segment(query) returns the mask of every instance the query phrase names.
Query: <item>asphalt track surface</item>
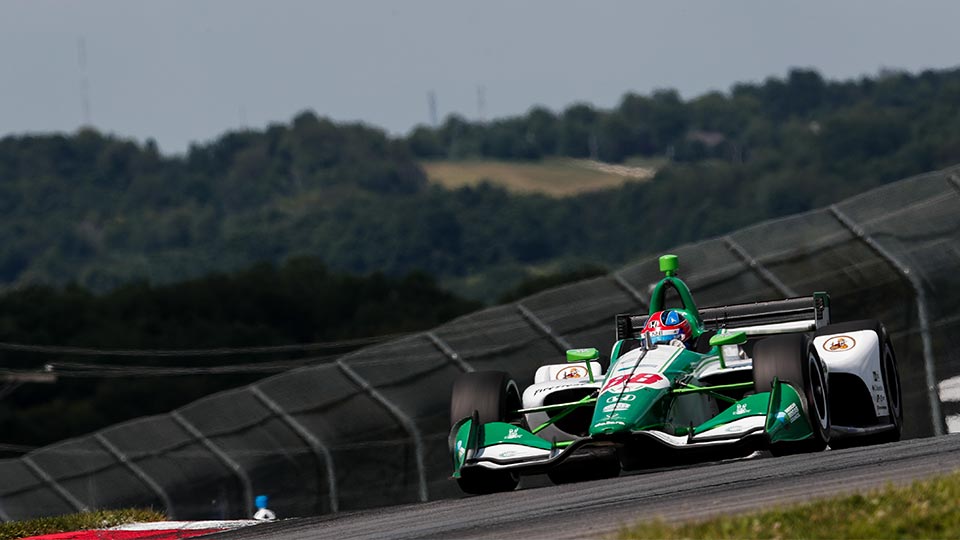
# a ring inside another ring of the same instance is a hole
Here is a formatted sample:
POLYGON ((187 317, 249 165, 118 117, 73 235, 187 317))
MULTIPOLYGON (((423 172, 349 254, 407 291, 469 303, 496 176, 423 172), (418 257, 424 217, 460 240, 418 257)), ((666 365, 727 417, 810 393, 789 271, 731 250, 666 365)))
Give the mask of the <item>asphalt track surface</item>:
POLYGON ((507 493, 286 520, 208 536, 217 540, 252 539, 284 540, 334 538, 340 540, 355 538, 525 538, 600 538, 617 532, 620 527, 658 516, 673 520, 687 520, 703 516, 762 509, 777 505, 880 487, 888 483, 899 484, 960 469, 960 434, 861 448, 778 458, 762 457, 626 475, 615 479, 558 486, 531 487, 507 493))

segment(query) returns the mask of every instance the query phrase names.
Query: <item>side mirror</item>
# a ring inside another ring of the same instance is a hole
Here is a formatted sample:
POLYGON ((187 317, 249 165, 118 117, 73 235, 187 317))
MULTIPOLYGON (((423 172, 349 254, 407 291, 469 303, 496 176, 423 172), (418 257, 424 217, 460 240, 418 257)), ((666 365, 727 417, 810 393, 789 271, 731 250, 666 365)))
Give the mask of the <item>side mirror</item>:
POLYGON ((710 346, 718 346, 720 349, 719 357, 721 369, 726 369, 726 362, 727 358, 734 359, 738 357, 739 349, 737 346, 746 343, 747 339, 746 333, 742 331, 738 331, 730 333, 717 334, 710 338, 709 343, 710 346))
POLYGON ((742 331, 736 332, 713 335, 709 341, 709 346, 739 345, 746 343, 747 339, 746 333, 742 331))
POLYGON ((566 359, 568 363, 581 362, 585 363, 588 372, 590 383, 594 382, 594 377, 592 371, 591 361, 599 359, 599 351, 595 348, 584 348, 582 349, 571 349, 566 351, 566 359))
POLYGON ((583 349, 571 349, 566 351, 566 358, 567 362, 588 362, 599 358, 599 351, 595 348, 585 348, 583 349))

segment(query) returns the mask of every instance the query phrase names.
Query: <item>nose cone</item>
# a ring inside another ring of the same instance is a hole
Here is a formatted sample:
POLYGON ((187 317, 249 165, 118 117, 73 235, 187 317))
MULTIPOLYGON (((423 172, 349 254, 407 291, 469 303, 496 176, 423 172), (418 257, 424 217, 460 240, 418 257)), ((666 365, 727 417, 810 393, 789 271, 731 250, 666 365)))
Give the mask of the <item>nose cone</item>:
POLYGON ((640 427, 661 422, 654 406, 661 397, 666 393, 668 389, 648 387, 628 392, 608 392, 600 394, 589 432, 593 436, 607 437, 627 434, 640 427))
POLYGON ((632 401, 620 400, 620 396, 608 397, 612 403, 597 408, 589 432, 592 436, 615 436, 622 433, 629 433, 632 427, 636 425, 645 408, 634 399, 632 401))
POLYGON ((685 349, 664 345, 649 349, 638 349, 621 356, 610 369, 599 392, 592 419, 589 434, 608 438, 661 422, 661 408, 655 406, 661 398, 669 392, 671 387, 671 375, 664 371, 685 349))

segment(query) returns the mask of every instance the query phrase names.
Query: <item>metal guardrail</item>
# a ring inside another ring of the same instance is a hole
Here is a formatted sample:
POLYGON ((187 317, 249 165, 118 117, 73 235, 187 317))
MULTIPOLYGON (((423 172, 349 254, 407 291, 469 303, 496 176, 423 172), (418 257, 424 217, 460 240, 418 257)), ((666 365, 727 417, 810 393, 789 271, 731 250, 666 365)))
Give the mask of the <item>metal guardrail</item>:
MULTIPOLYGON (((332 512, 337 512, 339 508, 339 496, 337 488, 337 481, 335 471, 335 464, 331 453, 327 445, 323 444, 320 439, 283 409, 280 405, 266 394, 258 386, 254 385, 249 388, 250 392, 287 425, 309 446, 316 456, 324 465, 327 475, 329 504, 332 512)), ((167 503, 166 507, 171 509, 172 505, 167 503)))
POLYGON ((340 358, 338 365, 345 375, 353 381, 376 401, 383 405, 400 423, 410 435, 414 445, 415 455, 415 463, 418 480, 418 495, 421 502, 429 500, 424 459, 425 452, 423 438, 414 421, 397 406, 371 385, 340 358))

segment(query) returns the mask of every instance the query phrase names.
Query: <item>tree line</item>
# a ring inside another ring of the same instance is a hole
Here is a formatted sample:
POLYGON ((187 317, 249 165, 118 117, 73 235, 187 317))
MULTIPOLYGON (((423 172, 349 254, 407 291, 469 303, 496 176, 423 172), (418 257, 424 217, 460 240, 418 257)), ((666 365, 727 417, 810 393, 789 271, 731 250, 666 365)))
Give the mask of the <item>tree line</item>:
POLYGON ((454 113, 438 127, 418 126, 407 136, 408 147, 419 158, 454 159, 485 157, 501 159, 531 160, 549 156, 598 159, 607 162, 619 162, 634 156, 667 156, 676 161, 693 162, 714 158, 735 162, 749 160, 752 153, 765 148, 780 148, 783 143, 803 142, 811 136, 821 138, 830 153, 824 157, 852 160, 895 152, 912 138, 920 136, 917 146, 932 146, 925 136, 932 128, 934 142, 948 123, 942 115, 955 116, 953 105, 960 89, 959 70, 925 71, 917 75, 891 69, 859 80, 827 81, 813 69, 792 69, 784 79, 772 77, 761 83, 738 83, 727 92, 713 91, 686 101, 673 89, 656 90, 650 96, 627 92, 616 107, 606 110, 578 102, 557 113, 539 106, 520 116, 485 122, 471 122, 454 113))
POLYGON ((850 81, 827 81, 814 71, 797 69, 785 76, 684 100, 671 91, 627 95, 610 111, 579 103, 557 114, 541 107, 519 117, 476 123, 451 115, 438 129, 419 127, 404 137, 392 137, 369 125, 336 123, 306 111, 285 124, 228 133, 209 143, 193 145, 184 155, 161 155, 153 142, 137 143, 87 129, 74 134, 12 136, 0 139, 0 286, 76 283, 96 291, 107 291, 133 280, 170 283, 211 272, 237 270, 260 261, 280 262, 294 256, 315 256, 334 270, 360 274, 381 271, 393 277, 420 270, 487 304, 536 268, 575 269, 585 264, 610 267, 676 244, 721 234, 760 220, 808 210, 899 178, 960 162, 960 122, 956 122, 956 103, 960 102, 960 70, 927 71, 917 74, 890 72, 850 81), (511 194, 493 184, 450 190, 428 183, 418 159, 492 158, 533 160, 545 156, 594 157, 608 161, 654 156, 670 160, 651 181, 564 199, 511 194))

